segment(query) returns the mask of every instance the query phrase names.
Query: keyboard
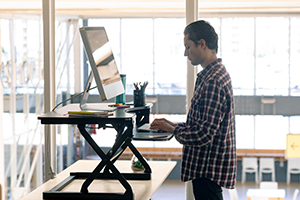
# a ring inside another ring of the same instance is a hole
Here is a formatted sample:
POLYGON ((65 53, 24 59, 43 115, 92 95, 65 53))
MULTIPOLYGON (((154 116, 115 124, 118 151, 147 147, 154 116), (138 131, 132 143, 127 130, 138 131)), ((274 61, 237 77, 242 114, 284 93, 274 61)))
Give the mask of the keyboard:
POLYGON ((158 129, 150 129, 150 124, 148 123, 146 123, 136 129, 141 132, 165 132, 158 129))

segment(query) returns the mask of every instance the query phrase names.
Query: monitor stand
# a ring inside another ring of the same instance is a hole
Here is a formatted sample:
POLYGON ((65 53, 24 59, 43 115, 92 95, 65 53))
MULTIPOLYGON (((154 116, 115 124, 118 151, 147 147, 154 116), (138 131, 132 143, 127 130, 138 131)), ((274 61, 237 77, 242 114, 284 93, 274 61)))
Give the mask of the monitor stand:
POLYGON ((116 107, 108 107, 107 105, 103 105, 103 106, 98 104, 96 105, 94 104, 93 106, 91 103, 89 106, 87 102, 88 98, 90 89, 91 90, 95 88, 91 88, 92 82, 94 78, 93 73, 92 71, 91 71, 85 87, 85 89, 81 98, 80 105, 80 109, 83 110, 103 111, 109 111, 107 112, 113 111, 117 109, 116 107))

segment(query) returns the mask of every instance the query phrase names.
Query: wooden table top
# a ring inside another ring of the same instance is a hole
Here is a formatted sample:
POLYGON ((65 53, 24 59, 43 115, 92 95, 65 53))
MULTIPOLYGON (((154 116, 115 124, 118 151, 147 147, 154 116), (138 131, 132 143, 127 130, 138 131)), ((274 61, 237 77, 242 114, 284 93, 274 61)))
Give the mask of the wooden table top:
MULTIPOLYGON (((152 171, 151 180, 128 180, 128 182, 131 186, 134 194, 134 199, 139 200, 147 200, 151 199, 153 195, 161 185, 176 165, 177 161, 148 161, 152 171)), ((90 172, 99 164, 99 160, 80 160, 75 163, 57 175, 56 178, 50 180, 45 183, 21 199, 24 200, 43 200, 43 191, 48 191, 58 184, 62 181, 69 176, 70 172, 90 172)), ((125 192, 125 190, 119 182, 118 180, 94 180, 88 188, 90 192, 125 192)), ((74 181, 61 191, 74 192, 79 192, 81 188, 81 184, 85 181, 83 179, 79 179, 74 181)), ((130 161, 116 161, 115 166, 121 173, 128 172, 132 173, 130 161)))
POLYGON ((251 197, 255 197, 268 198, 270 200, 284 200, 285 196, 285 190, 283 189, 248 189, 247 192, 247 200, 251 200, 251 197))

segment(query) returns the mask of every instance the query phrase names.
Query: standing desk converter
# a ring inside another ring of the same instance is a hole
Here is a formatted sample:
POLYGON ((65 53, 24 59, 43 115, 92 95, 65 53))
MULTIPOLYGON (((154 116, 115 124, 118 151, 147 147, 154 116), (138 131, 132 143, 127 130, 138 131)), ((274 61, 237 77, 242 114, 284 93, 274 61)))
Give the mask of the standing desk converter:
POLYGON ((147 138, 143 132, 143 137, 139 137, 139 133, 136 131, 135 126, 139 126, 145 123, 149 123, 149 115, 151 106, 147 106, 140 109, 129 110, 124 108, 113 111, 113 115, 105 117, 83 116, 78 116, 72 117, 65 114, 70 110, 75 111, 80 109, 78 104, 70 104, 56 110, 45 114, 38 117, 42 124, 73 124, 77 126, 81 134, 101 159, 98 164, 92 172, 71 172, 70 176, 54 187, 49 191, 43 191, 43 199, 111 199, 134 200, 132 189, 127 180, 150 180, 152 171, 147 162, 134 146, 131 140, 139 140, 166 141, 171 139, 173 135, 170 133, 164 133, 165 137, 154 138, 152 137, 147 138), (86 129, 86 124, 98 124, 98 128, 114 128, 116 131, 116 138, 115 142, 108 152, 105 154, 92 138, 86 129), (145 168, 145 171, 141 173, 122 173, 113 165, 128 146, 131 151, 137 157, 145 168), (124 188, 126 192, 122 193, 89 193, 88 188, 94 179, 117 179, 124 188), (81 192, 61 192, 64 188, 76 179, 85 179, 81 187, 81 192))

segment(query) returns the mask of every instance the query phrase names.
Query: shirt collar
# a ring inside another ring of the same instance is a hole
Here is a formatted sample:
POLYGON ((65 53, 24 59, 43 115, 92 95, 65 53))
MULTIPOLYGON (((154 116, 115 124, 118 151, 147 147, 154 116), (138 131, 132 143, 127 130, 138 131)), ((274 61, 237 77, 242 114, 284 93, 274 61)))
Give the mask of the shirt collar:
POLYGON ((197 74, 198 77, 200 77, 204 76, 210 72, 214 67, 222 64, 222 60, 223 59, 219 58, 210 64, 197 74))

